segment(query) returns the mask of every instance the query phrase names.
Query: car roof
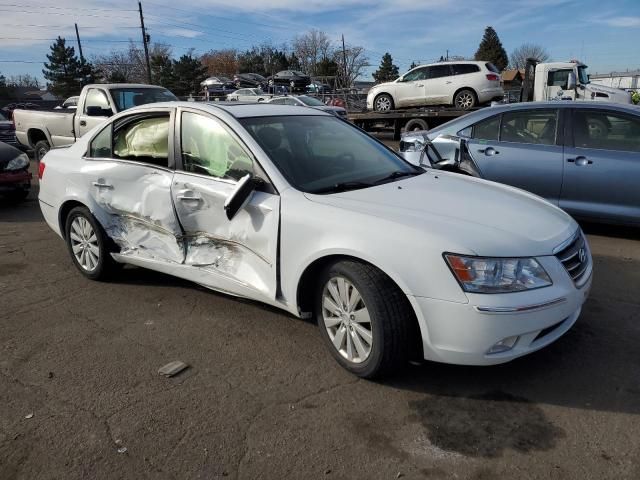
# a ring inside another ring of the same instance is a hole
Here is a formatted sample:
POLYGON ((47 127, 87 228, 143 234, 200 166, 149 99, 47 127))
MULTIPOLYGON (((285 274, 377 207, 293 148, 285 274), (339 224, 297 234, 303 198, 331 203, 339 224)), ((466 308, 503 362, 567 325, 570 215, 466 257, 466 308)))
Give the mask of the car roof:
POLYGON ((236 118, 262 117, 275 116, 288 116, 331 115, 320 110, 308 107, 295 106, 264 103, 224 102, 199 102, 176 101, 172 102, 163 102, 143 105, 125 111, 132 113, 136 111, 146 110, 157 107, 182 107, 199 109, 206 112, 215 113, 221 110, 236 118))
POLYGON ((499 104, 489 107, 488 110, 484 108, 478 111, 504 111, 543 108, 579 108, 624 110, 636 114, 640 114, 640 110, 637 106, 629 104, 623 104, 610 102, 580 101, 567 101, 558 100, 554 101, 547 101, 525 102, 509 104, 499 104))

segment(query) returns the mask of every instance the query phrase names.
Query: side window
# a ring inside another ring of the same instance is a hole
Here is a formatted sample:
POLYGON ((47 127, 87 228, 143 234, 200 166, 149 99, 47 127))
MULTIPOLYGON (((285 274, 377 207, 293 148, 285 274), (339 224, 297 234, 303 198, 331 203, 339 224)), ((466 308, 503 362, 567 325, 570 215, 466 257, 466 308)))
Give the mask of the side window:
POLYGON ((85 106, 84 113, 88 112, 87 111, 87 107, 93 106, 94 107, 98 107, 102 109, 111 109, 108 99, 106 95, 102 90, 93 88, 88 90, 85 102, 85 106))
POLYGON ((111 158, 112 154, 112 143, 111 145, 112 134, 111 136, 112 125, 110 124, 102 130, 99 134, 95 136, 90 145, 89 152, 89 158, 111 158))
POLYGON ((113 158, 136 161, 162 167, 168 168, 169 114, 157 117, 147 117, 135 119, 122 125, 113 131, 113 158))
POLYGON ((252 157, 219 120, 190 112, 183 112, 181 124, 181 152, 184 171, 225 179, 238 180, 248 173, 253 173, 253 164, 252 157))
POLYGON ((284 99, 277 98, 272 100, 268 103, 274 104, 276 104, 280 105, 284 104, 284 99))
POLYGON ((478 123, 473 126, 472 138, 476 139, 497 141, 499 139, 500 115, 496 115, 478 123))
POLYGON ((446 64, 447 65, 436 65, 429 67, 428 78, 433 79, 445 77, 451 75, 451 70, 450 65, 446 64))
POLYGON ((453 74, 455 75, 459 75, 472 73, 479 72, 481 68, 477 65, 473 64, 454 64, 453 66, 452 64, 453 70, 453 74))
POLYGON ((427 68, 422 68, 411 71, 403 77, 404 82, 411 81, 422 80, 427 78, 427 68))
POLYGON ((500 140, 506 142, 548 145, 555 145, 557 126, 557 122, 558 114, 556 110, 537 110, 509 112, 503 114, 501 129, 500 140))
POLYGON ((568 80, 569 74, 573 71, 570 69, 561 70, 551 71, 548 73, 547 86, 557 86, 562 88, 566 88, 568 80))
POLYGON ((581 148, 587 148, 636 152, 640 152, 640 119, 612 112, 576 109, 573 114, 574 138, 575 146, 581 148))
POLYGON ((287 106, 288 105, 298 106, 300 104, 297 101, 289 98, 288 98, 284 100, 284 102, 287 106))

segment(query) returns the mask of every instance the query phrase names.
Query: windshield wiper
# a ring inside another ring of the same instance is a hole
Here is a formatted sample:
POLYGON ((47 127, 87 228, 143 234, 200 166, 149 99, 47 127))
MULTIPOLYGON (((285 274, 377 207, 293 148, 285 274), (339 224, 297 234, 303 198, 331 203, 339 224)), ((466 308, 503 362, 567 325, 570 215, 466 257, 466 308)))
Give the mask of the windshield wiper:
POLYGON ((335 193, 358 189, 365 188, 373 186, 373 184, 365 182, 357 181, 350 181, 346 182, 342 182, 338 183, 311 191, 310 193, 316 194, 325 193, 335 193))
POLYGON ((374 182, 375 184, 379 184, 391 181, 400 178, 410 176, 415 176, 424 173, 424 171, 395 171, 379 179, 374 182))

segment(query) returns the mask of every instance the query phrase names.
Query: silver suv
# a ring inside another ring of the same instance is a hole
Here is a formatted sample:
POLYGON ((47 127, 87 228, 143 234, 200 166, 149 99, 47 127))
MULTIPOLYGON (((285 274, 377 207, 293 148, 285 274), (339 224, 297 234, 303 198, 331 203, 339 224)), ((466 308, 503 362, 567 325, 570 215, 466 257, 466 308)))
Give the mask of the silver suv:
POLYGON ((463 109, 468 109, 495 99, 502 99, 504 92, 502 86, 500 71, 492 63, 481 61, 458 61, 456 62, 444 62, 416 67, 394 81, 376 85, 371 88, 367 97, 367 106, 368 110, 389 111, 395 108, 416 107, 431 105, 451 105, 463 109))

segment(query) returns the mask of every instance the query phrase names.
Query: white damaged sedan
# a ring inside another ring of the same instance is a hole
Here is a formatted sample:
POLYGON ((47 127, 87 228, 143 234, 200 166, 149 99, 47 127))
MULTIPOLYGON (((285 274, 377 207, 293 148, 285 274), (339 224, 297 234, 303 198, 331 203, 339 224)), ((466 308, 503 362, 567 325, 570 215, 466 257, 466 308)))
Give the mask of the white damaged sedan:
POLYGON ((457 364, 486 365, 502 363, 545 347, 565 333, 577 320, 591 284, 592 262, 587 241, 573 218, 535 195, 492 182, 415 167, 346 121, 318 110, 276 105, 200 104, 177 102, 142 106, 114 116, 69 147, 50 150, 40 165, 40 205, 47 223, 66 242, 73 262, 82 274, 97 281, 116 273, 118 264, 131 264, 174 275, 222 292, 257 300, 283 309, 299 317, 315 317, 326 345, 340 365, 357 375, 368 378, 388 373, 412 357, 457 364))

